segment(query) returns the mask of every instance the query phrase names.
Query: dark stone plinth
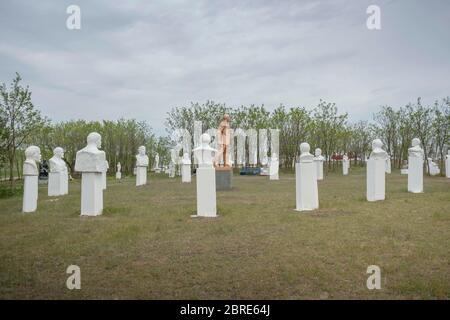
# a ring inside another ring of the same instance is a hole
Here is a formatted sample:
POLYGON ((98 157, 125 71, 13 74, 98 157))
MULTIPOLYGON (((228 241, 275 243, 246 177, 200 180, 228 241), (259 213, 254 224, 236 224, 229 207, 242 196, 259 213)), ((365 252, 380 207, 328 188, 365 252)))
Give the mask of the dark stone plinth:
POLYGON ((216 190, 231 190, 232 188, 232 181, 233 171, 231 167, 216 167, 215 173, 216 183, 216 190))

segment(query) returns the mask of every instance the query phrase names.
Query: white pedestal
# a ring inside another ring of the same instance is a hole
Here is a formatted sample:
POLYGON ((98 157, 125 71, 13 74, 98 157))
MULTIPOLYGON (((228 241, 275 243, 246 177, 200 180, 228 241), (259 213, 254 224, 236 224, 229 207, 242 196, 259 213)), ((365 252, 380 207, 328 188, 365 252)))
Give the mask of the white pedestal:
POLYGON ((414 193, 419 193, 423 192, 423 161, 421 157, 410 157, 412 156, 408 157, 408 191, 414 193))
POLYGON ((348 163, 344 161, 342 162, 343 174, 344 175, 348 175, 349 167, 348 163))
POLYGON ((101 173, 102 177, 101 175, 102 179, 102 189, 105 190, 106 190, 107 186, 107 180, 106 171, 104 171, 101 173))
POLYGON ((61 185, 62 195, 66 195, 68 194, 69 184, 69 176, 67 171, 61 174, 61 185))
POLYGON ((103 179, 102 177, 103 173, 97 172, 82 172, 81 193, 81 215, 94 216, 101 215, 103 208, 103 179))
POLYGON ((323 180, 323 161, 313 161, 315 162, 317 173, 316 171, 317 180, 323 180))
POLYGON ((50 172, 48 178, 48 196, 60 196, 65 194, 66 185, 64 179, 65 181, 65 173, 61 172, 50 172))
POLYGON ((450 178, 450 158, 448 155, 447 158, 445 162, 446 166, 446 177, 449 178, 450 178))
POLYGON ((296 163, 295 167, 296 179, 296 211, 307 211, 317 209, 319 208, 318 192, 317 177, 317 168, 315 163, 313 161, 309 162, 301 163, 296 163))
POLYGON ((121 175, 122 177, 121 172, 116 172, 116 178, 117 180, 121 180, 121 175))
POLYGON ((199 167, 196 172, 197 196, 197 216, 204 217, 217 217, 216 204, 216 190, 215 173, 215 169, 211 167, 199 167))
POLYGON ((279 180, 279 173, 277 172, 274 174, 270 174, 269 176, 269 180, 279 180))
POLYGON ((138 166, 136 172, 136 186, 146 185, 147 183, 147 167, 145 166, 138 166))
POLYGON ((385 159, 369 159, 367 162, 367 170, 366 177, 367 189, 366 191, 367 201, 374 201, 385 200, 385 159))
POLYGON ((389 174, 391 173, 391 160, 389 159, 387 159, 385 163, 385 172, 389 174))
POLYGON ((25 175, 24 178, 23 202, 23 210, 22 210, 24 213, 36 211, 37 207, 38 191, 38 176, 36 175, 37 176, 25 175))
POLYGON ((182 167, 182 182, 185 183, 190 183, 191 181, 191 165, 187 164, 183 164, 182 167))

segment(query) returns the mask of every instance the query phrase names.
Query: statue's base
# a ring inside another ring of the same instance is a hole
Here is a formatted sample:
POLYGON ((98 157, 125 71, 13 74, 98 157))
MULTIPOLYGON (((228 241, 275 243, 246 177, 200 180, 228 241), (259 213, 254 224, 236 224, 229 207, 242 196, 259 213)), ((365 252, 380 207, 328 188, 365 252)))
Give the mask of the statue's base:
POLYGON ((232 167, 228 166, 224 167, 215 167, 216 186, 216 190, 231 190, 232 188, 232 180, 233 172, 232 167))

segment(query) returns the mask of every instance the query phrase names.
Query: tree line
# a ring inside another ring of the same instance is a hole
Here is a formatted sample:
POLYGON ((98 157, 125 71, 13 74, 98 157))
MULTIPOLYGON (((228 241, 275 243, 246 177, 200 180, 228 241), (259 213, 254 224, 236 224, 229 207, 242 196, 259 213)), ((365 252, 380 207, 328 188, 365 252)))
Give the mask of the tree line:
POLYGON ((193 137, 193 125, 195 120, 203 121, 203 129, 216 128, 225 113, 230 114, 233 128, 251 129, 279 129, 279 159, 283 167, 292 168, 299 153, 299 144, 307 140, 312 149, 320 147, 327 161, 327 170, 336 170, 336 155, 347 153, 355 165, 363 165, 365 157, 370 153, 372 140, 376 137, 382 139, 395 167, 400 168, 408 156, 407 151, 414 137, 421 139, 426 158, 430 157, 440 162, 441 173, 443 172, 445 155, 449 146, 450 128, 450 101, 448 97, 438 100, 433 105, 425 106, 419 98, 414 102, 398 108, 383 106, 375 113, 370 121, 350 122, 348 113, 340 113, 335 104, 321 100, 312 108, 279 106, 270 112, 264 105, 256 105, 233 107, 211 101, 202 104, 193 102, 188 106, 174 107, 167 115, 165 124, 168 136, 157 137, 147 122, 133 119, 120 119, 116 121, 95 121, 75 120, 53 123, 39 111, 32 102, 30 89, 21 85, 21 76, 17 74, 9 87, 4 84, 0 85, 0 167, 12 184, 16 176, 20 178, 23 159, 23 152, 26 146, 33 144, 40 147, 44 159, 50 159, 55 147, 60 146, 65 149, 65 160, 73 175, 76 152, 86 145, 86 138, 89 132, 96 131, 102 135, 102 148, 106 153, 112 172, 115 172, 116 163, 120 162, 124 173, 129 174, 133 171, 136 151, 140 145, 146 145, 152 167, 156 152, 160 157, 160 164, 168 163, 170 156, 170 150, 174 145, 171 135, 174 130, 182 128, 187 129, 193 137))
POLYGON ((392 163, 396 168, 400 168, 408 156, 408 149, 411 145, 411 141, 415 136, 421 140, 426 158, 430 157, 440 162, 441 172, 443 172, 445 155, 449 146, 450 130, 450 99, 447 97, 437 101, 432 106, 424 106, 420 98, 414 103, 410 103, 397 109, 390 106, 383 106, 373 116, 371 121, 350 122, 347 113, 340 113, 336 105, 322 100, 313 108, 280 106, 271 111, 267 110, 264 105, 260 106, 242 106, 234 108, 210 100, 203 104, 193 103, 189 106, 173 108, 168 114, 165 125, 169 133, 177 128, 185 128, 193 135, 193 120, 201 120, 203 124, 203 130, 216 127, 225 112, 231 115, 232 128, 253 129, 271 128, 280 130, 279 138, 280 150, 279 160, 283 167, 292 168, 299 153, 300 143, 306 141, 310 144, 312 149, 319 147, 327 160, 329 170, 335 169, 337 162, 332 160, 346 152, 355 165, 363 165, 366 157, 370 153, 372 139, 379 138, 384 142, 384 147, 391 157, 392 163))

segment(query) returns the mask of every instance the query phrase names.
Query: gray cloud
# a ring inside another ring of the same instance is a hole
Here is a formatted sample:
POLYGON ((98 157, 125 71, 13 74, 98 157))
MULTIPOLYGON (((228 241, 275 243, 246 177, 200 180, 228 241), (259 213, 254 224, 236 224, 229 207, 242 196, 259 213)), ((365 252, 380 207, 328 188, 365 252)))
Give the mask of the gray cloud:
POLYGON ((5 0, 0 3, 0 67, 1 81, 8 83, 16 71, 21 73, 26 83, 31 86, 36 104, 55 121, 77 118, 94 119, 132 117, 149 121, 158 133, 162 133, 165 115, 173 106, 187 105, 192 101, 204 102, 209 99, 233 105, 265 104, 270 109, 282 103, 289 106, 315 106, 320 98, 337 103, 340 110, 349 112, 352 120, 370 119, 373 111, 381 105, 401 106, 421 95, 426 103, 449 95, 450 47, 450 4, 446 1, 357 1, 182 1, 15 1, 5 0), (82 9, 82 29, 77 31, 66 30, 66 7, 77 3, 82 9), (370 3, 381 6, 382 31, 369 31, 366 27, 366 8, 370 3))

